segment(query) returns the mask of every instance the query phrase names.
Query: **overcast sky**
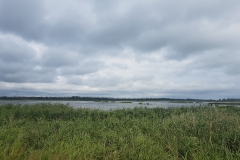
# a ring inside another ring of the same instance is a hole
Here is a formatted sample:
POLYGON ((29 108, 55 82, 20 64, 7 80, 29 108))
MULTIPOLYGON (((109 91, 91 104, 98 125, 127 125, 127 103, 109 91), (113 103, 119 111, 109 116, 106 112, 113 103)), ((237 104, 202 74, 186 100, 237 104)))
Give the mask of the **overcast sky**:
POLYGON ((240 98, 240 0, 234 0, 154 0, 65 0, 0 0, 0 96, 75 96, 140 97, 195 98, 205 99, 234 98, 240 98))

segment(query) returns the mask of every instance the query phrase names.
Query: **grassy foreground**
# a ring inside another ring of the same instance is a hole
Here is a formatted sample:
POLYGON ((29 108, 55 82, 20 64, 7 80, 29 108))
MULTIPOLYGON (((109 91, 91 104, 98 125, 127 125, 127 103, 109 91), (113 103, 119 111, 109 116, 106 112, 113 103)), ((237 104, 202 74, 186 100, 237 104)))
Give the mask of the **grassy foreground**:
POLYGON ((58 104, 41 104, 20 106, 8 104, 0 106, 0 160, 11 159, 27 159, 31 160, 46 159, 60 160, 71 159, 135 159, 164 159, 168 160, 187 159, 192 160, 197 159, 201 160, 240 159, 240 108, 234 107, 224 107, 208 108, 204 107, 184 108, 171 108, 167 109, 159 108, 144 108, 124 109, 108 111, 85 109, 74 109, 66 105, 58 104))

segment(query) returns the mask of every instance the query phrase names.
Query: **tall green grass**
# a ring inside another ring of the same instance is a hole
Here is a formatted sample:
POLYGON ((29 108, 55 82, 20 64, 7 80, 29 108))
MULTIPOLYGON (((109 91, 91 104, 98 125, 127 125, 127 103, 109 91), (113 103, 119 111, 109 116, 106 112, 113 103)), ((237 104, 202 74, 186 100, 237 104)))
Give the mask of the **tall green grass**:
POLYGON ((16 160, 21 159, 60 159, 145 159, 169 159, 175 160, 182 159, 186 160, 203 159, 207 160, 220 159, 240 159, 240 108, 236 107, 218 107, 214 108, 206 107, 195 107, 189 108, 185 107, 177 108, 145 108, 121 109, 109 111, 86 109, 82 108, 78 109, 74 109, 67 105, 59 104, 47 104, 25 105, 26 106, 8 104, 0 106, 0 159, 12 159, 16 160))

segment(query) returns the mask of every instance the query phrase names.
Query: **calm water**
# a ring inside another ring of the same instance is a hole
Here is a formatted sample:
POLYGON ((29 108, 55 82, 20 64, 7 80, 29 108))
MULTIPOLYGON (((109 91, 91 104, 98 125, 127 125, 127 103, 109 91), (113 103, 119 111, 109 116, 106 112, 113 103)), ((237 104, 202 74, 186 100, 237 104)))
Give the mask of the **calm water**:
POLYGON ((55 103, 68 104, 73 107, 76 108, 90 108, 107 110, 114 109, 130 108, 139 107, 147 107, 151 108, 158 107, 166 108, 171 107, 192 106, 202 106, 207 104, 195 103, 172 103, 165 101, 150 101, 138 102, 134 101, 131 103, 122 103, 122 101, 108 102, 103 102, 85 101, 44 101, 26 100, 20 100, 8 101, 0 100, 0 105, 3 104, 10 104, 8 103, 17 104, 21 104, 23 105, 28 104, 47 103, 55 103))

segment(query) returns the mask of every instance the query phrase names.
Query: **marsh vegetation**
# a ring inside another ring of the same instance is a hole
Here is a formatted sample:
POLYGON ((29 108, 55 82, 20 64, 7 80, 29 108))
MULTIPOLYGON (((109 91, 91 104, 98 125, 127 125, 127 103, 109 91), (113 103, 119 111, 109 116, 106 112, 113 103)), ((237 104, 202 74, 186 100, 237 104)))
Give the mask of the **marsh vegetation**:
POLYGON ((144 108, 120 109, 108 111, 93 109, 87 109, 83 108, 75 109, 67 105, 59 104, 45 104, 26 105, 22 106, 9 104, 0 106, 0 159, 81 159, 175 159, 203 159, 207 160, 218 159, 240 159, 240 108, 227 106, 211 108, 212 107, 200 107, 162 108, 144 108))

